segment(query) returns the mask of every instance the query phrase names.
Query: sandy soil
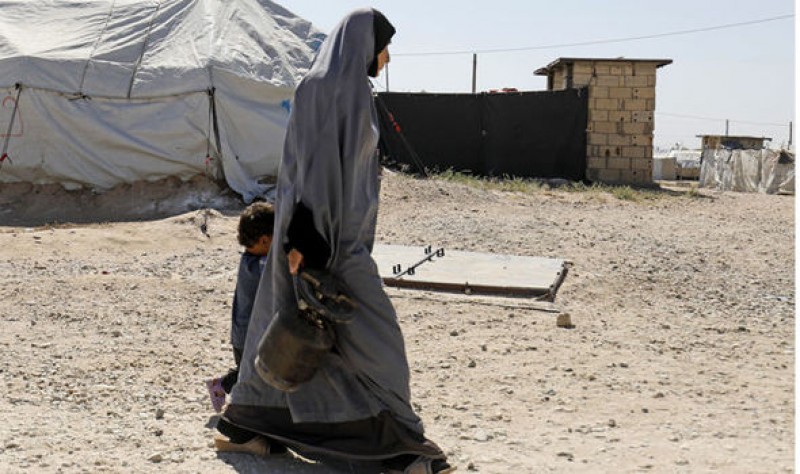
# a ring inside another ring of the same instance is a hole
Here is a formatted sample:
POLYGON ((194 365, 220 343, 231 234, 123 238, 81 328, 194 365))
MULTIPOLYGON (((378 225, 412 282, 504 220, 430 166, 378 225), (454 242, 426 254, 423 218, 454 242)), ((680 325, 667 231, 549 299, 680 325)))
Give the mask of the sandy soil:
MULTIPOLYGON (((566 258, 575 263, 553 306, 571 315, 574 329, 557 328, 555 313, 532 301, 387 289, 401 317, 411 366, 414 402, 432 438, 446 450, 461 472, 505 473, 562 472, 671 472, 774 473, 794 470, 794 362, 795 358, 794 197, 703 192, 698 196, 661 192, 655 199, 628 201, 600 192, 540 191, 528 194, 488 190, 453 182, 415 180, 399 174, 385 178, 378 236, 380 242, 409 245, 438 244, 451 249, 566 258)), ((217 455, 210 446, 215 418, 202 380, 223 373, 232 362, 228 341, 228 324, 239 249, 235 239, 236 206, 199 209, 217 201, 213 192, 171 217, 131 222, 100 223, 97 219, 121 220, 126 214, 99 197, 65 197, 54 191, 44 197, 31 190, 29 208, 7 196, 0 217, 0 352, 0 381, 5 389, 0 401, 0 472, 293 472, 298 473, 351 472, 344 466, 324 466, 297 459, 263 460, 246 455, 217 455)))

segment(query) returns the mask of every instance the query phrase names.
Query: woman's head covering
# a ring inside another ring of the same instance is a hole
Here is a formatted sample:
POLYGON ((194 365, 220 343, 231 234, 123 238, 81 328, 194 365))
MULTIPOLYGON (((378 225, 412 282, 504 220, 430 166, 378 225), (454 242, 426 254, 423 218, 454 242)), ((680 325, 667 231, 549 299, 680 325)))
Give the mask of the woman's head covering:
POLYGON ((377 179, 371 175, 379 169, 375 158, 378 141, 379 125, 367 72, 376 55, 387 44, 394 30, 386 20, 376 20, 376 12, 369 7, 351 12, 333 29, 324 42, 313 65, 296 90, 279 173, 279 193, 274 245, 281 246, 280 239, 285 233, 299 203, 311 211, 316 231, 322 236, 331 250, 327 267, 333 265, 340 254, 349 252, 339 243, 359 243, 374 238, 374 219, 377 210, 378 194, 372 192, 377 179), (293 196, 288 199, 282 193, 293 196))
POLYGON ((369 66, 368 73, 369 77, 376 77, 378 73, 378 56, 383 49, 389 44, 396 31, 392 24, 389 21, 380 11, 373 9, 373 27, 375 43, 374 52, 374 58, 369 66))

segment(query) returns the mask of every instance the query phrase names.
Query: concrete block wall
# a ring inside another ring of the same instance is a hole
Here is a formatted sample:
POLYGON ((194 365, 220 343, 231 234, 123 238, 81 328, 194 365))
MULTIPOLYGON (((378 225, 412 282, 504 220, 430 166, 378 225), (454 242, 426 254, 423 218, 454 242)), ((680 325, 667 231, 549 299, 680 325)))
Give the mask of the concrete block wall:
POLYGON ((572 59, 559 61, 550 71, 550 84, 553 90, 588 87, 589 93, 587 133, 587 179, 608 183, 641 185, 651 183, 653 170, 653 142, 656 83, 656 71, 659 66, 668 64, 671 60, 633 60, 572 59))
POLYGON ((656 73, 656 64, 606 62, 578 62, 573 65, 573 87, 589 87, 589 97, 587 133, 587 178, 594 181, 640 185, 652 183, 652 168, 656 73))

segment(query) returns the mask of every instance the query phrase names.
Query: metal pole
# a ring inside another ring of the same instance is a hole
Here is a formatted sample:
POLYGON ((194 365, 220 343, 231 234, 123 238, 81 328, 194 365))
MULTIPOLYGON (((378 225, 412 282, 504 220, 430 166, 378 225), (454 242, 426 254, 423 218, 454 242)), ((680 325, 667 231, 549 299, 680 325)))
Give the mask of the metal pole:
POLYGON ((473 53, 473 63, 472 84, 472 93, 475 94, 476 92, 476 86, 477 64, 477 53, 473 53))
POLYGON ((792 146, 793 130, 793 124, 791 120, 789 123, 789 134, 788 147, 790 150, 792 146))
POLYGON ((725 121, 725 136, 728 136, 729 132, 729 121, 727 118, 725 121))

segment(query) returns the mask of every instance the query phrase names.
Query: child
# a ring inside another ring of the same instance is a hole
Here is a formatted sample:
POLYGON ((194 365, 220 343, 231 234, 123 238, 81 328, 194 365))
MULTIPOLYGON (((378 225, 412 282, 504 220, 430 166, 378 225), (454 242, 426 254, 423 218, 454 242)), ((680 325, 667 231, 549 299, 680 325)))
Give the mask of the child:
POLYGON ((274 209, 269 203, 257 202, 247 207, 241 214, 238 226, 237 240, 245 249, 241 256, 232 310, 231 341, 236 368, 230 370, 225 376, 208 380, 206 383, 214 410, 220 412, 225 402, 226 396, 231 390, 237 379, 248 326, 252 309, 262 272, 266 263, 274 231, 274 209))

